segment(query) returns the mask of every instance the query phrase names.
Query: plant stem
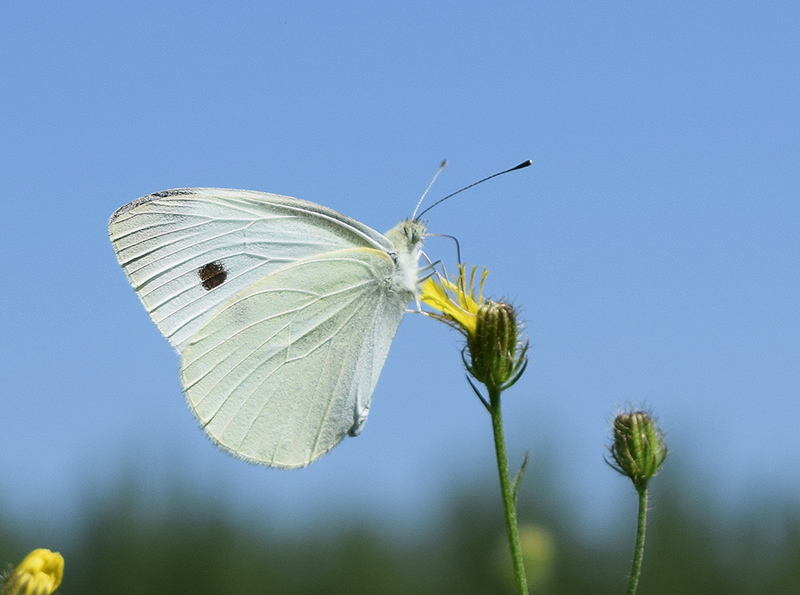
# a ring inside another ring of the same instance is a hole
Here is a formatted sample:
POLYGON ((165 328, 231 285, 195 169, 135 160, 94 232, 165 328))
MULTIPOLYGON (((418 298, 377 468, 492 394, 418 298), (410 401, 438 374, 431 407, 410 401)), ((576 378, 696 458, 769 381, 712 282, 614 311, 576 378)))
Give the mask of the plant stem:
POLYGON ((507 530, 519 595, 528 595, 525 573, 517 523, 516 510, 516 503, 512 492, 503 428, 500 400, 500 391, 489 389, 490 405, 489 409, 491 416, 499 477, 507 530))
POLYGON ((644 549, 646 527, 647 515, 648 491, 646 485, 636 489, 639 495, 637 533, 635 552, 627 595, 634 595, 636 591, 641 571, 644 549))

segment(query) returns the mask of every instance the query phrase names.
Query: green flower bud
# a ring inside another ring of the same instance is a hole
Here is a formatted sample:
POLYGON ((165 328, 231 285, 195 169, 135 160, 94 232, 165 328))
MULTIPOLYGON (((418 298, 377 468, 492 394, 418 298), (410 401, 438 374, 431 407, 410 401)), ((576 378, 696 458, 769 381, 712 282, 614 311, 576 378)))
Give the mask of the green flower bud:
POLYGON ((608 463, 619 472, 632 480, 638 491, 645 488, 648 482, 659 470, 667 455, 667 446, 662 432, 649 413, 639 410, 632 410, 617 415, 613 422, 613 443, 610 450, 614 463, 608 463))
POLYGON ((468 368, 472 376, 492 390, 504 390, 512 385, 519 378, 527 361, 526 354, 528 344, 522 345, 519 340, 515 311, 510 304, 486 300, 479 308, 476 317, 476 328, 474 334, 468 336, 467 346, 472 364, 468 368))

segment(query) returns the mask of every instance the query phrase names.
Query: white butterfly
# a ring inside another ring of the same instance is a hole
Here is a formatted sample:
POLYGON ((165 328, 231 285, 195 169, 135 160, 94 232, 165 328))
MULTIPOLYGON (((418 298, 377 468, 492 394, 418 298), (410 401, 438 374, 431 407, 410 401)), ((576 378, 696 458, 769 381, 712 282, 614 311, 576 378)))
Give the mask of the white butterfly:
POLYGON ((403 221, 385 235, 323 206, 286 196, 250 191, 207 188, 165 190, 136 200, 114 212, 109 222, 109 234, 118 260, 150 316, 181 357, 181 379, 189 406, 210 438, 223 449, 250 462, 285 468, 304 467, 333 448, 345 435, 358 436, 367 418, 374 388, 407 304, 419 295, 418 260, 427 227, 417 219, 403 221))

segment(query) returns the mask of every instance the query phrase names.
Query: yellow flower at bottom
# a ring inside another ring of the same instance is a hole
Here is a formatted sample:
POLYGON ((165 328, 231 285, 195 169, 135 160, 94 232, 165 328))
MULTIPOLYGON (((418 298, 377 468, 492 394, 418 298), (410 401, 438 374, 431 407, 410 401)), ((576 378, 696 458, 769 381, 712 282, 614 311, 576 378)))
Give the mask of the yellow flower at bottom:
POLYGON ((466 267, 462 264, 458 264, 459 274, 451 281, 443 277, 437 276, 431 277, 423 284, 420 300, 442 313, 429 313, 429 315, 449 324, 469 337, 475 336, 478 310, 483 303, 483 284, 489 272, 484 268, 476 295, 474 287, 476 267, 472 267, 468 283, 466 277, 466 267))
POLYGON ((62 580, 64 565, 64 558, 57 552, 52 552, 47 549, 36 549, 26 556, 23 560, 14 570, 5 582, 0 595, 51 595, 58 587, 62 580))

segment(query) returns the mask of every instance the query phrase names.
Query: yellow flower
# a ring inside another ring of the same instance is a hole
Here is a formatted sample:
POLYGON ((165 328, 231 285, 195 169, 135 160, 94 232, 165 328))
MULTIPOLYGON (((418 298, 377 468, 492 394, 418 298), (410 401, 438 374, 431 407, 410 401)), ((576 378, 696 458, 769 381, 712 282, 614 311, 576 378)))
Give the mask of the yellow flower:
POLYGON ((461 353, 467 370, 472 376, 497 394, 513 385, 524 371, 527 361, 526 355, 528 342, 520 343, 515 309, 509 304, 483 298, 483 288, 488 272, 484 268, 476 294, 475 287, 476 267, 472 267, 468 279, 465 265, 458 264, 458 275, 451 280, 438 276, 431 277, 423 284, 420 300, 440 312, 423 312, 427 315, 444 322, 466 335, 466 347, 461 353), (465 358, 465 353, 469 355, 469 361, 465 358))
POLYGON ((476 333, 478 309, 484 303, 483 294, 483 284, 489 272, 484 268, 481 276, 477 296, 474 287, 476 267, 472 267, 468 282, 466 278, 466 267, 462 264, 458 264, 459 274, 451 281, 443 277, 435 276, 430 278, 423 284, 420 299, 429 306, 441 312, 427 314, 452 326, 469 337, 473 337, 476 333))
POLYGON ((2 595, 51 595, 59 586, 63 577, 64 560, 60 553, 51 551, 47 549, 36 549, 26 556, 6 580, 0 593, 2 595))

